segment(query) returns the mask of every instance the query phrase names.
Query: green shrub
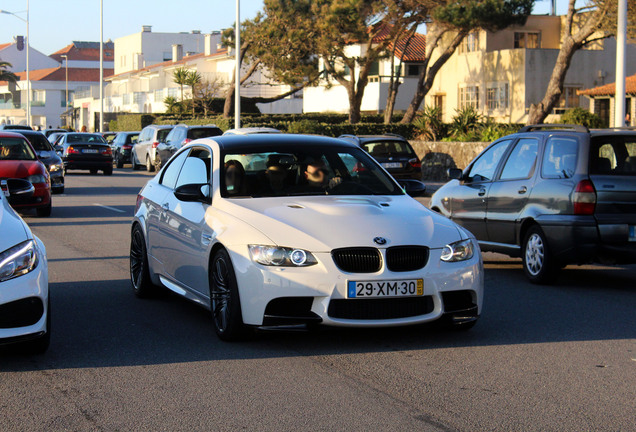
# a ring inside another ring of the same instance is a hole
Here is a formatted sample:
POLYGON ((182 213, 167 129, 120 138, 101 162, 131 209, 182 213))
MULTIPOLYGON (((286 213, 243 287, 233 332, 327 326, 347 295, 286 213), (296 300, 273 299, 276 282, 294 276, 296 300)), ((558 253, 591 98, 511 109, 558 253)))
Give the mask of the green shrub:
POLYGON ((442 111, 440 106, 426 106, 414 120, 413 125, 416 131, 422 139, 433 141, 440 139, 447 134, 447 128, 441 119, 442 111))
POLYGON ((130 114, 118 114, 116 120, 111 120, 109 123, 109 131, 139 131, 146 126, 155 123, 155 116, 148 114, 130 114))
POLYGON ((569 109, 561 116, 561 123, 568 124, 582 125, 591 128, 604 128, 608 126, 599 116, 584 109, 579 107, 575 108, 569 109))

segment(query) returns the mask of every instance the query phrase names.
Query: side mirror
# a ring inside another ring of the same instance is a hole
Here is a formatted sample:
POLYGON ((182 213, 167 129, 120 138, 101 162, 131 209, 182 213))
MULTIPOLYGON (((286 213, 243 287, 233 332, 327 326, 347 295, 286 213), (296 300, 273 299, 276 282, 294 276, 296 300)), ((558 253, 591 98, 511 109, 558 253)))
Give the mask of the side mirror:
POLYGON ((463 179, 463 172, 461 169, 455 168, 449 168, 447 172, 448 176, 450 179, 461 180, 463 179))
POLYGON ((19 204, 31 198, 35 190, 33 184, 26 180, 22 179, 7 179, 1 181, 1 188, 8 200, 10 204, 19 204))
POLYGON ((398 182, 403 189, 409 196, 414 197, 419 197, 424 196, 426 190, 426 186, 423 182, 416 180, 411 180, 407 179, 405 180, 398 180, 398 182))
POLYGON ((210 203, 210 188, 208 184, 204 183, 200 183, 196 184, 188 184, 177 187, 174 193, 176 198, 181 201, 188 202, 197 202, 210 203))

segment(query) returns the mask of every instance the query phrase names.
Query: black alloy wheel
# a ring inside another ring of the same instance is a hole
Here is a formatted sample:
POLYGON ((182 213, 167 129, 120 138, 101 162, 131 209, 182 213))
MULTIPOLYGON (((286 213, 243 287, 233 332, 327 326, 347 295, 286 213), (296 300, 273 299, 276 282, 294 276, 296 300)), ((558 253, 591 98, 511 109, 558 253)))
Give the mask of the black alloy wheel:
POLYGON ((219 338, 225 341, 233 341, 241 339, 246 336, 247 330, 243 322, 241 311, 240 300, 236 278, 229 255, 225 249, 221 249, 214 254, 209 271, 210 295, 210 304, 214 327, 219 338))
POLYGON ((153 285, 150 277, 148 263, 145 241, 141 227, 136 224, 132 231, 130 249, 130 274, 133 290, 136 296, 142 298, 149 297, 153 290, 153 285))

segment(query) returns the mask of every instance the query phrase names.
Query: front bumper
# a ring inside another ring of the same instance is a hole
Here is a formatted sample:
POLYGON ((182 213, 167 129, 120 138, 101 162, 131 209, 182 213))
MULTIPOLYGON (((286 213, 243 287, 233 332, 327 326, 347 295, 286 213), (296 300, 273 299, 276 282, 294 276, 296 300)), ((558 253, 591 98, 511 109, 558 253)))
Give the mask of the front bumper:
POLYGON ((42 183, 33 184, 35 190, 31 196, 23 198, 13 198, 11 204, 14 209, 22 209, 46 207, 51 205, 51 190, 48 184, 42 183))
POLYGON ((449 263, 440 260, 441 249, 431 249, 427 265, 418 271, 406 272, 392 272, 385 268, 375 273, 345 273, 337 268, 330 253, 313 253, 318 261, 316 265, 298 268, 286 267, 269 267, 253 263, 246 248, 229 249, 238 283, 243 319, 246 324, 260 326, 295 324, 319 324, 343 327, 383 327, 413 325, 434 321, 446 314, 463 313, 470 308, 475 319, 481 313, 484 283, 482 259, 477 247, 474 258, 463 262, 449 263), (347 281, 391 281, 423 278, 424 296, 387 298, 351 299, 347 298, 347 281), (459 298, 469 300, 460 304, 459 298))
POLYGON ((37 267, 32 271, 22 276, 0 283, 0 344, 13 343, 42 335, 49 331, 47 327, 48 305, 48 265, 44 247, 40 241, 36 239, 38 257, 39 261, 37 267))

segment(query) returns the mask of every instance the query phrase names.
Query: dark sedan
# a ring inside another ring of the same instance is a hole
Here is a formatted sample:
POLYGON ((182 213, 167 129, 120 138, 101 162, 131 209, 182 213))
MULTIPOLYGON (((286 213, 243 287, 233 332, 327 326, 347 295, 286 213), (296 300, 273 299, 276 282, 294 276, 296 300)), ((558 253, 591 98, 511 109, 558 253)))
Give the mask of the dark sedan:
POLYGON ((56 153, 53 147, 43 133, 37 131, 17 130, 15 132, 25 136, 36 152, 40 160, 45 166, 49 172, 51 181, 51 186, 53 193, 64 193, 64 169, 62 159, 56 153))
POLYGON ((111 143, 110 145, 113 152, 113 159, 117 168, 122 168, 125 163, 132 163, 131 158, 131 151, 133 146, 137 143, 140 132, 119 132, 111 143))
POLYGON ((92 174, 96 174, 99 170, 103 171, 104 175, 112 175, 113 167, 113 157, 111 148, 101 135, 96 133, 68 133, 63 135, 58 143, 62 148, 62 157, 65 173, 69 170, 89 170, 92 174))

